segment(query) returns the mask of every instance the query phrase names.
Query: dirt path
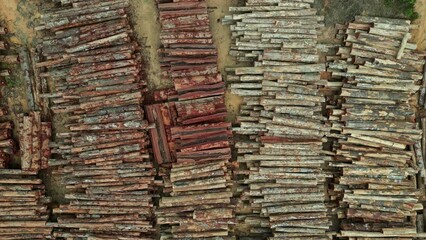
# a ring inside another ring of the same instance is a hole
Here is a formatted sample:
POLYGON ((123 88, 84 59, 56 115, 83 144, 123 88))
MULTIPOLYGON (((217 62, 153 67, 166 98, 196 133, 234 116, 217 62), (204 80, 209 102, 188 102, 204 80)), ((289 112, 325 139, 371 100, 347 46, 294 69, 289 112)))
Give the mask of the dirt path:
POLYGON ((158 20, 158 13, 155 0, 132 0, 130 1, 133 14, 134 28, 142 43, 144 56, 146 67, 145 69, 147 74, 148 82, 148 86, 150 90, 165 88, 173 86, 171 82, 163 82, 160 77, 161 72, 159 58, 156 50, 161 46, 159 39, 160 31, 161 29, 158 20))
MULTIPOLYGON (((208 7, 210 8, 210 24, 215 44, 218 50, 218 65, 221 72, 225 73, 224 68, 231 66, 235 66, 236 62, 235 62, 233 57, 229 56, 228 52, 230 48, 231 42, 231 32, 229 26, 225 26, 220 23, 221 18, 230 13, 228 10, 230 6, 236 6, 239 0, 207 0, 208 7)), ((225 96, 228 113, 227 121, 234 122, 237 115, 238 115, 239 107, 242 102, 242 98, 227 91, 225 96)))

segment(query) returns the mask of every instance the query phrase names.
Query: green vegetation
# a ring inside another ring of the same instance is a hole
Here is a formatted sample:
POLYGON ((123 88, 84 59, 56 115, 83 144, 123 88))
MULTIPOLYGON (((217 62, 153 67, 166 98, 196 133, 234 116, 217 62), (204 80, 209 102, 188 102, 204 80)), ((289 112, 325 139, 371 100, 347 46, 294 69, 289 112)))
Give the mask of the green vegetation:
POLYGON ((386 4, 389 6, 395 6, 401 9, 403 9, 404 15, 411 20, 414 20, 418 18, 419 16, 419 15, 415 10, 415 6, 416 0, 386 0, 386 4))
POLYGON ((7 79, 6 77, 6 85, 11 88, 19 86, 19 82, 16 78, 12 77, 8 77, 7 79))

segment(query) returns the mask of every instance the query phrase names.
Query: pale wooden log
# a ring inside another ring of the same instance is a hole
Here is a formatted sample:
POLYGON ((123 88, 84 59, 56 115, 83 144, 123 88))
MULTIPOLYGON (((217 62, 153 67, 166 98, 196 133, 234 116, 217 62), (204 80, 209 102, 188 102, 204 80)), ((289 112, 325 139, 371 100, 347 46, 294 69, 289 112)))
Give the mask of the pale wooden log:
POLYGON ((262 74, 266 72, 270 72, 275 73, 275 72, 286 73, 306 73, 319 72, 323 70, 325 65, 321 64, 311 64, 309 65, 289 66, 283 67, 279 66, 267 67, 248 67, 236 68, 235 71, 236 75, 245 75, 262 74))
POLYGON ((401 59, 404 53, 404 51, 406 47, 408 41, 411 37, 411 34, 410 33, 406 33, 403 38, 401 42, 401 45, 399 49, 397 54, 396 59, 401 59))

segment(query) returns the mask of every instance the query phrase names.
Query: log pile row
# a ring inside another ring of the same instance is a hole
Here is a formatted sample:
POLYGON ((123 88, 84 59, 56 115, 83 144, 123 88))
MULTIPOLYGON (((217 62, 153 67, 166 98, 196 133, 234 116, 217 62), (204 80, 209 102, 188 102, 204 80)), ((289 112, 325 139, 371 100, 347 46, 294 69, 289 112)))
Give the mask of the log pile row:
MULTIPOLYGON (((12 157, 16 151, 16 144, 12 137, 13 126, 13 122, 7 121, 0 123, 0 169, 7 168, 9 162, 12 157)), ((8 43, 5 38, 8 33, 8 29, 0 25, 0 65, 4 67, 3 64, 7 65, 12 64, 16 64, 20 61, 18 56, 9 54, 10 47, 8 43)), ((12 75, 12 71, 7 68, 0 68, 0 88, 6 85, 6 80, 4 79, 12 75)), ((5 117, 8 113, 7 108, 2 106, 0 109, 0 117, 5 117)))
POLYGON ((0 169, 7 168, 8 164, 15 153, 16 151, 16 144, 13 138, 12 139, 13 126, 13 122, 9 121, 5 122, 0 123, 0 169))
POLYGON ((21 157, 21 166, 22 170, 27 171, 38 171, 43 169, 47 169, 48 165, 48 161, 50 157, 50 148, 49 143, 52 135, 51 122, 42 122, 40 112, 32 112, 27 116, 20 116, 19 121, 20 126, 18 131, 19 133, 21 157))
POLYGON ((148 105, 146 107, 147 118, 149 122, 155 124, 155 128, 150 129, 149 131, 152 142, 153 156, 154 154, 155 162, 160 166, 170 166, 171 163, 176 161, 175 144, 172 140, 171 133, 171 128, 177 125, 176 118, 177 120, 177 115, 174 102, 168 102, 166 103, 159 103, 148 105))
POLYGON ((46 34, 38 48, 42 61, 35 63, 40 71, 39 78, 51 78, 56 83, 52 93, 42 95, 51 99, 53 113, 57 116, 62 113, 70 113, 66 125, 68 132, 59 131, 50 146, 55 159, 49 159, 49 166, 58 166, 54 172, 63 176, 68 191, 65 197, 69 204, 61 205, 52 212, 58 215, 57 223, 52 224, 55 228, 54 237, 70 239, 153 239, 155 231, 153 227, 153 205, 152 201, 155 170, 149 159, 148 149, 149 141, 147 129, 150 127, 145 119, 141 105, 146 83, 141 70, 142 64, 138 44, 134 39, 128 16, 129 0, 86 1, 70 0, 56 5, 42 15, 41 25, 36 28, 46 34))
MULTIPOLYGON (((0 53, 1 51, 0 58, 0 63, 6 63, 10 62, 10 58, 5 55, 4 51, 9 49, 9 45, 5 39, 1 38, 0 39, 0 53)), ((12 72, 8 69, 1 69, 0 67, 0 86, 2 86, 6 83, 5 82, 4 78, 10 75, 11 73, 12 72)), ((9 32, 7 28, 0 25, 0 37, 1 37, 9 32)), ((0 116, 6 115, 1 112, 0 111, 0 116)))
POLYGON ((230 85, 232 93, 243 97, 244 103, 241 107, 241 116, 238 117, 239 127, 234 128, 235 133, 245 135, 248 139, 235 143, 239 153, 238 160, 242 168, 237 172, 245 177, 239 184, 240 204, 246 208, 237 215, 238 219, 249 228, 244 237, 248 239, 331 239, 331 211, 327 198, 326 179, 333 176, 324 171, 324 167, 331 159, 323 149, 323 143, 327 141, 326 135, 330 132, 330 127, 322 113, 322 106, 325 101, 321 89, 328 81, 321 79, 321 72, 325 70, 325 65, 319 63, 319 55, 316 49, 317 30, 321 23, 322 17, 317 16, 309 1, 288 1, 248 0, 245 6, 229 8, 235 13, 224 18, 223 22, 230 25, 235 39, 233 50, 239 60, 255 62, 253 67, 238 67, 234 69, 228 69, 228 80, 235 82, 230 85))
MULTIPOLYGON (((3 36, 8 34, 8 28, 0 25, 0 63, 5 64, 15 64, 19 63, 19 57, 18 55, 7 53, 10 48, 10 47, 9 43, 3 37, 3 36)), ((3 77, 11 75, 11 71, 7 69, 0 69, 0 77, 3 77)))
POLYGON ((230 124, 224 122, 227 112, 224 99, 225 86, 217 66, 217 51, 213 43, 212 34, 209 28, 209 21, 206 1, 202 0, 186 1, 158 1, 159 17, 162 28, 160 39, 163 46, 160 50, 163 77, 174 84, 173 89, 156 94, 158 100, 169 101, 146 107, 149 121, 156 124, 156 129, 151 131, 155 160, 162 167, 159 173, 164 183, 163 196, 160 200, 159 207, 156 211, 162 239, 233 239, 234 207, 231 201, 231 166, 228 161, 231 157, 230 140, 232 133, 230 124))
POLYGON ((28 171, 17 169, 0 169, 0 239, 5 240, 13 240, 20 239, 24 240, 45 239, 50 239, 52 229, 47 222, 49 217, 48 205, 51 199, 45 196, 45 189, 42 181, 35 177, 36 171, 28 171))
POLYGON ((357 16, 354 21, 344 25, 339 25, 337 37, 345 40, 337 52, 338 57, 328 63, 328 69, 334 82, 342 81, 340 99, 337 99, 337 108, 330 111, 330 117, 338 138, 334 146, 337 154, 333 166, 341 169, 341 175, 336 181, 334 190, 340 201, 341 237, 350 237, 358 239, 391 237, 401 239, 413 239, 418 231, 420 221, 423 227, 423 216, 418 217, 417 212, 423 208, 419 201, 420 196, 424 194, 424 182, 425 170, 421 147, 422 132, 416 122, 416 106, 423 76, 424 61, 422 56, 415 52, 416 46, 411 40, 410 29, 413 27, 408 20, 361 16, 357 16))
MULTIPOLYGON (((0 25, 0 65, 2 65, 0 68, 0 87, 2 87, 6 85, 6 78, 11 76, 13 71, 9 68, 13 65, 17 65, 20 61, 20 57, 11 50, 11 47, 6 38, 9 33, 8 28, 0 25)), ((8 114, 8 110, 4 107, 0 107, 0 117, 2 117, 8 114)), ((1 166, 1 161, 0 164, 1 166)))
POLYGON ((164 187, 163 196, 160 201, 159 206, 156 212, 157 218, 157 222, 160 226, 161 239, 220 239, 227 240, 234 239, 231 235, 232 225, 235 225, 234 206, 231 201, 232 195, 230 184, 231 180, 227 160, 219 160, 203 159, 196 162, 174 163, 166 176, 163 177, 164 181, 164 187))
POLYGON ((240 6, 230 7, 229 10, 236 13, 226 16, 222 19, 222 23, 231 25, 232 37, 235 41, 231 45, 230 55, 235 56, 238 61, 243 62, 252 62, 257 61, 264 49, 279 50, 284 46, 289 49, 315 48, 317 41, 317 28, 323 26, 324 16, 320 16, 316 15, 316 10, 310 6, 316 0, 288 1, 276 0, 272 1, 258 0, 247 0, 244 6, 240 6))
POLYGON ((226 116, 226 109, 223 96, 225 92, 224 83, 218 70, 217 63, 217 50, 213 44, 212 35, 209 28, 209 22, 206 1, 175 2, 167 1, 161 1, 158 5, 160 21, 162 28, 160 39, 163 46, 160 50, 162 71, 165 79, 172 79, 177 96, 176 108, 178 115, 178 123, 184 125, 194 124, 212 121, 223 121, 226 116))

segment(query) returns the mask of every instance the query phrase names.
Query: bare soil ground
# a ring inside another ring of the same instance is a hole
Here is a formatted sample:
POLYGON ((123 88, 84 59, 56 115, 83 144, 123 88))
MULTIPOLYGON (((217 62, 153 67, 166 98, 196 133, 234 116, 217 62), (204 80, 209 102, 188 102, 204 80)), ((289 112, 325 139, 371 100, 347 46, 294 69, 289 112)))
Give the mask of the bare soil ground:
POLYGON ((414 31, 414 38, 416 42, 418 45, 418 49, 421 50, 426 50, 426 0, 417 0, 416 5, 416 11, 420 14, 420 18, 415 21, 415 22, 419 27, 418 29, 414 31))
MULTIPOLYGON (((132 9, 132 16, 136 34, 141 43, 145 60, 145 67, 148 80, 148 86, 151 91, 172 86, 172 82, 163 82, 160 77, 160 64, 157 50, 160 46, 159 38, 160 30, 155 0, 130 0, 132 9)), ((362 14, 390 17, 403 17, 401 10, 396 7, 385 6, 384 0, 320 0, 315 4, 320 13, 325 15, 325 22, 326 26, 320 39, 321 42, 331 42, 334 37, 333 24, 342 23, 352 20, 355 15, 362 14)), ((6 24, 12 34, 9 37, 10 41, 20 46, 31 46, 36 43, 36 34, 33 29, 40 14, 39 3, 43 0, 0 0, 0 23, 6 24)), ((238 65, 228 54, 231 39, 229 27, 220 25, 220 19, 227 14, 229 6, 240 4, 242 0, 207 0, 210 11, 210 17, 211 27, 219 55, 219 68, 224 73, 224 67, 238 65)), ((4 89, 2 93, 12 114, 12 119, 16 121, 16 114, 29 111, 26 101, 26 88, 19 67, 14 68, 15 76, 8 80, 10 86, 4 89)), ((414 31, 414 38, 422 51, 426 49, 426 0, 417 0, 416 8, 420 15, 419 19, 415 21, 420 27, 414 31)), ((62 203, 65 191, 59 177, 47 171, 42 173, 49 194, 55 202, 62 203)), ((229 112, 228 121, 234 121, 243 99, 228 92, 225 96, 229 112)), ((60 132, 65 130, 66 115, 56 115, 53 121, 55 130, 60 132)))

